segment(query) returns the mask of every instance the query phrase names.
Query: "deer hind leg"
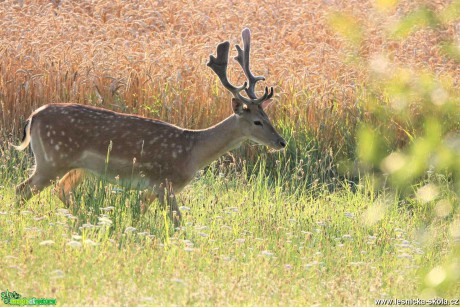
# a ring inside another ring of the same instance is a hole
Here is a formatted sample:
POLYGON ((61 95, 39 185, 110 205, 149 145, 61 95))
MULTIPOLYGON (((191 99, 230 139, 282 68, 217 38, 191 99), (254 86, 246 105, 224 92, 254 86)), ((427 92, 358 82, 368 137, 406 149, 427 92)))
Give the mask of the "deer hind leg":
POLYGON ((73 197, 73 193, 75 189, 81 182, 85 178, 86 172, 82 169, 73 169, 65 174, 59 181, 56 187, 57 194, 60 200, 68 207, 72 205, 74 201, 73 197))
POLYGON ((16 187, 16 193, 20 200, 28 201, 34 194, 38 193, 48 186, 51 185, 51 181, 56 179, 55 174, 36 168, 32 175, 27 179, 21 183, 16 187))
POLYGON ((147 211, 150 204, 154 202, 154 200, 158 198, 158 194, 155 192, 150 190, 146 190, 141 193, 140 201, 141 199, 141 214, 144 215, 147 211))

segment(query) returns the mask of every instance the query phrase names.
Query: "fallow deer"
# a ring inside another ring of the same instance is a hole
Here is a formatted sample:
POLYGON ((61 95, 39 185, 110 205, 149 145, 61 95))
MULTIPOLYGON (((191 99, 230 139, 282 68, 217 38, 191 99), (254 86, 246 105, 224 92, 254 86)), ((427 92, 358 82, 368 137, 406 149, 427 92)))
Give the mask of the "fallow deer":
MULTIPOLYGON (((265 80, 263 76, 254 76, 249 69, 250 30, 246 28, 242 31, 243 49, 236 45, 238 55, 234 58, 241 66, 248 80, 241 86, 232 86, 227 77, 227 70, 229 51, 229 41, 219 44, 217 48, 217 57, 211 56, 207 65, 216 73, 224 87, 233 94, 232 102, 233 114, 221 122, 207 129, 199 130, 184 129, 168 123, 139 116, 119 113, 100 108, 76 104, 49 104, 39 108, 31 114, 25 127, 24 139, 19 146, 13 146, 18 150, 24 150, 30 143, 35 159, 35 170, 29 178, 17 186, 17 192, 23 200, 29 199, 35 191, 39 192, 58 178, 58 196, 63 202, 68 204, 74 187, 78 185, 87 172, 103 176, 110 182, 121 183, 129 188, 148 190, 147 199, 152 202, 156 196, 163 205, 166 186, 175 192, 179 192, 191 181, 196 172, 248 139, 278 150, 286 146, 285 140, 280 136, 272 125, 264 109, 273 94, 273 88, 267 89, 261 97, 256 97, 255 86, 258 81, 265 80), (243 89, 248 97, 240 95, 243 89)), ((174 198, 170 203, 170 214, 174 221, 180 220, 180 213, 174 198)))

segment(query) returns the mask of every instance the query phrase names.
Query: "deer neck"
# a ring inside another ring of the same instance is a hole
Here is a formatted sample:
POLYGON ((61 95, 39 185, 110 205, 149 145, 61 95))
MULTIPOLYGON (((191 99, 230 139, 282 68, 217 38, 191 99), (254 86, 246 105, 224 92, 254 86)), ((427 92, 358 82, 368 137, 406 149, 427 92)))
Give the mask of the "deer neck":
POLYGON ((196 131, 196 141, 192 153, 197 169, 201 169, 227 152, 235 148, 239 147, 246 138, 239 127, 238 119, 236 115, 232 115, 219 123, 207 129, 196 131))

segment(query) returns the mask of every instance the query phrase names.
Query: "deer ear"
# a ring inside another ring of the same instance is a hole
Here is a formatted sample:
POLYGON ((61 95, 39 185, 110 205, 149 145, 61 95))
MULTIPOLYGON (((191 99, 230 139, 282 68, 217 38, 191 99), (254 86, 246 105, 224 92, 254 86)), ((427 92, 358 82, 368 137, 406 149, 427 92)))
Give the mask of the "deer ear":
POLYGON ((272 106, 274 101, 271 99, 269 99, 265 101, 261 104, 261 108, 264 110, 265 110, 271 107, 272 106))
POLYGON ((232 108, 235 114, 239 115, 243 114, 244 110, 244 103, 239 100, 235 98, 232 98, 232 108))

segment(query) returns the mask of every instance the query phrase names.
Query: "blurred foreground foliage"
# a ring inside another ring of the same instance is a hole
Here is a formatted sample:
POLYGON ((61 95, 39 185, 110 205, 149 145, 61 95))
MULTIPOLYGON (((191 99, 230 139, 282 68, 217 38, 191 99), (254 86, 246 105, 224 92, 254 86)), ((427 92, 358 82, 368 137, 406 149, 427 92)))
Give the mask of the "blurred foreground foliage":
MULTIPOLYGON (((460 97, 458 82, 454 74, 459 72, 459 66, 452 72, 428 66, 422 67, 401 64, 394 61, 390 54, 363 54, 362 50, 366 35, 365 26, 355 19, 351 13, 331 13, 330 26, 349 43, 350 53, 349 64, 355 66, 360 66, 364 63, 368 63, 368 82, 365 87, 365 100, 361 103, 368 119, 358 127, 356 152, 359 162, 359 167, 342 168, 343 172, 354 173, 370 173, 377 185, 383 188, 388 188, 387 183, 401 195, 413 195, 435 213, 432 223, 451 223, 452 250, 445 259, 439 259, 439 266, 421 268, 422 285, 421 294, 426 298, 441 296, 460 284, 460 216, 458 212, 458 198, 449 198, 441 191, 446 187, 460 194, 460 97)), ((454 28, 456 34, 460 23, 460 1, 456 0, 439 7, 420 4, 403 13, 398 9, 399 1, 393 0, 375 0, 376 14, 394 18, 387 28, 387 41, 405 42, 420 31, 433 31, 439 33, 437 47, 445 61, 460 61, 460 35, 449 36, 441 35, 449 28, 454 28)))

